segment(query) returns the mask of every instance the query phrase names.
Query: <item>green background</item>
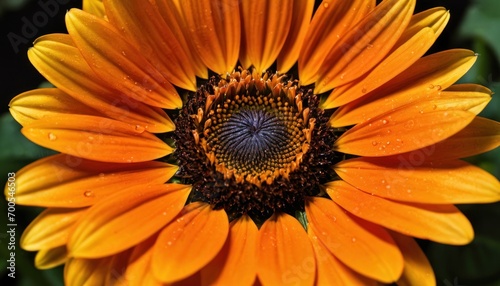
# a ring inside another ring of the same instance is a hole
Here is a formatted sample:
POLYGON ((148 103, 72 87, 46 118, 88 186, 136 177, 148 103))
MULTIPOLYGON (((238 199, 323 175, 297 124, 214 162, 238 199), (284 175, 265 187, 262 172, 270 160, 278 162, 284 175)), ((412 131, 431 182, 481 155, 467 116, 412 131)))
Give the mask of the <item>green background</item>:
MULTIPOLYGON (((38 2, 48 0, 0 0, 0 29, 1 33, 0 60, 0 81, 1 85, 0 108, 0 185, 4 186, 8 172, 14 172, 36 159, 46 156, 54 152, 35 145, 24 138, 20 133, 20 125, 15 122, 7 111, 10 99, 22 92, 47 84, 30 64, 25 53, 36 37, 53 32, 65 32, 64 23, 64 14, 70 7, 81 7, 80 1, 68 0, 58 0, 65 5, 59 5, 59 11, 41 27, 37 27, 36 35, 28 39, 28 43, 18 45, 19 52, 15 52, 7 36, 10 32, 22 36, 23 17, 29 20, 41 9, 38 2)), ((419 241, 434 266, 438 285, 452 286, 467 285, 500 285, 500 203, 481 205, 465 205, 459 206, 472 223, 476 233, 474 241, 470 245, 458 247, 443 245, 426 241, 419 241)), ((500 93, 500 0, 484 0, 468 1, 450 0, 434 1, 418 1, 416 12, 437 6, 444 6, 451 11, 451 20, 442 36, 438 40, 429 53, 451 48, 468 48, 480 54, 475 66, 459 81, 478 83, 486 86, 495 92, 500 93)), ((62 285, 62 267, 42 272, 34 268, 34 254, 17 248, 16 253, 16 280, 6 277, 7 242, 6 227, 6 201, 0 204, 0 263, 1 285, 62 285)), ((500 148, 467 160, 479 166, 500 178, 500 148)), ((17 242, 23 230, 41 209, 16 206, 17 242)), ((497 93, 481 115, 500 121, 500 99, 497 93)))

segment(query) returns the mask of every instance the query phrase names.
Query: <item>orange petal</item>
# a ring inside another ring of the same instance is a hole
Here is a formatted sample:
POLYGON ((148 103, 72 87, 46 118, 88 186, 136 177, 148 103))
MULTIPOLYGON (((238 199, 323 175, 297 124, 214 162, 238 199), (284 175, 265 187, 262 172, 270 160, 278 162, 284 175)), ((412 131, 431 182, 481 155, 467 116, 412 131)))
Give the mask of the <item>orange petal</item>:
POLYGON ((289 71, 298 59, 300 51, 303 45, 309 25, 313 11, 315 0, 305 0, 303 1, 293 1, 293 8, 291 24, 289 33, 277 60, 278 64, 278 71, 281 73, 285 73, 289 71))
POLYGON ((325 1, 320 4, 315 12, 305 38, 306 39, 299 55, 299 77, 302 85, 308 85, 316 82, 318 76, 317 73, 328 53, 340 43, 340 39, 348 32, 352 30, 354 25, 366 16, 376 5, 375 1, 371 0, 335 1, 325 1))
POLYGON ((114 0, 105 2, 106 14, 111 24, 116 27, 120 27, 120 34, 127 38, 151 64, 171 83, 182 88, 193 91, 196 91, 196 84, 195 71, 191 64, 191 60, 185 50, 178 47, 182 46, 174 33, 164 21, 157 8, 149 1, 128 1, 126 2, 114 0))
POLYGON ((143 242, 134 247, 127 263, 127 267, 123 279, 119 282, 121 282, 120 286, 158 286, 165 285, 155 278, 151 270, 151 262, 152 252, 153 246, 156 240, 157 236, 156 235, 149 238, 143 242))
POLYGON ((94 73, 75 46, 70 36, 65 34, 50 34, 37 39, 33 48, 28 51, 28 56, 31 62, 43 76, 65 93, 80 102, 72 108, 85 110, 86 105, 100 112, 105 116, 122 121, 143 126, 150 132, 165 132, 172 131, 175 127, 173 123, 162 109, 150 106, 133 99, 124 93, 120 93, 108 86, 106 82, 94 73))
POLYGON ((122 279, 125 268, 124 262, 127 262, 130 255, 130 251, 126 251, 116 255, 99 259, 95 259, 73 258, 69 259, 65 266, 64 273, 64 277, 65 285, 115 285, 118 281, 122 279))
POLYGON ((48 249, 43 249, 38 252, 35 257, 35 264, 36 268, 41 269, 48 269, 56 267, 63 264, 67 261, 67 250, 65 245, 60 246, 48 249))
POLYGON ((66 243, 75 223, 85 212, 88 208, 76 209, 69 209, 49 208, 42 212, 36 219, 31 222, 22 235, 20 242, 21 247, 27 250, 32 251, 57 247, 66 244, 66 243))
POLYGON ((469 125, 451 137, 427 148, 433 152, 425 160, 438 161, 468 157, 492 150, 500 146, 500 123, 496 121, 480 117, 476 117, 469 125))
POLYGON ((500 183, 495 177, 483 170, 468 163, 459 160, 449 161, 425 161, 426 150, 418 150, 408 157, 400 156, 377 158, 358 158, 346 160, 337 164, 334 168, 338 175, 346 182, 368 193, 393 200, 417 203, 444 204, 471 203, 486 203, 500 201, 500 183))
POLYGON ((102 259, 91 259, 73 258, 69 259, 65 266, 64 273, 64 279, 65 285, 104 285, 108 275, 108 271, 110 267, 111 258, 107 257, 102 259))
POLYGON ((257 227, 254 223, 248 216, 245 215, 230 224, 230 230, 228 238, 224 246, 217 256, 201 271, 201 278, 204 285, 253 285, 256 277, 257 260, 256 257, 257 235, 258 231, 257 227))
POLYGON ((220 74, 224 74, 228 72, 232 72, 235 67, 239 53, 241 32, 240 21, 239 5, 237 1, 227 0, 212 1, 208 0, 192 0, 188 1, 183 1, 181 6, 186 24, 186 28, 190 33, 193 44, 204 63, 210 69, 220 74))
POLYGON ((46 117, 54 116, 62 114, 79 114, 99 116, 100 113, 89 107, 74 99, 57 88, 43 88, 28 91, 18 95, 9 102, 10 111, 14 118, 23 126, 30 124, 39 119, 46 117))
POLYGON ((364 276, 386 283, 390 283, 396 281, 400 276, 403 270, 403 258, 397 246, 390 236, 383 228, 365 221, 350 216, 336 204, 329 199, 317 197, 312 197, 306 205, 306 212, 309 223, 308 227, 312 229, 318 238, 333 255, 345 264, 364 276))
POLYGON ((319 75, 314 93, 323 93, 336 87, 350 82, 363 75, 374 67, 387 55, 407 26, 411 18, 415 4, 415 0, 386 0, 379 5, 349 32, 345 36, 337 46, 328 54, 319 70, 319 75))
POLYGON ((471 50, 450 50, 430 55, 420 59, 410 67, 387 83, 364 96, 339 108, 334 114, 330 122, 335 127, 347 126, 368 120, 376 115, 396 109, 400 107, 431 96, 436 96, 442 90, 447 88, 457 81, 473 64, 477 57, 471 50))
POLYGON ((407 41, 421 30, 427 27, 431 28, 434 32, 434 40, 436 40, 444 29, 450 18, 450 13, 445 8, 441 7, 436 7, 419 13, 412 16, 410 22, 401 36, 395 46, 399 46, 407 41))
POLYGON ((343 181, 334 181, 326 185, 328 195, 339 205, 351 213, 363 219, 410 236, 432 240, 436 242, 446 244, 461 245, 469 243, 474 237, 472 226, 465 216, 454 205, 444 205, 412 204, 392 201, 368 194, 355 188, 343 181))
POLYGON ((83 0, 82 7, 83 10, 100 18, 105 18, 106 14, 105 13, 104 5, 102 1, 103 0, 83 0))
POLYGON ((391 232, 391 235, 397 244, 404 256, 405 264, 403 274, 397 282, 397 286, 409 286, 414 285, 431 286, 436 285, 436 281, 432 267, 429 262, 424 253, 413 238, 395 232, 391 232))
POLYGON ((330 101, 322 104, 325 109, 343 105, 356 99, 385 83, 406 69, 424 54, 437 38, 444 28, 449 19, 449 12, 442 8, 434 8, 412 16, 411 20, 408 26, 393 48, 389 56, 378 65, 363 79, 340 87, 335 89, 329 97, 330 101))
POLYGON ((244 40, 246 44, 245 50, 246 54, 258 73, 263 72, 273 64, 280 52, 286 40, 292 19, 293 6, 292 1, 282 0, 269 1, 265 0, 255 0, 251 1, 241 1, 240 10, 242 21, 242 28, 244 40))
POLYGON ((170 221, 180 212, 185 203, 191 189, 190 186, 175 184, 167 184, 145 187, 141 186, 127 189, 110 196, 106 200, 92 206, 81 220, 68 241, 68 248, 71 256, 89 258, 97 258, 117 253, 137 244, 153 234, 170 221))
POLYGON ((469 111, 477 115, 483 110, 490 101, 493 94, 491 90, 483 86, 475 84, 457 84, 449 87, 444 91, 441 92, 439 97, 437 101, 437 107, 442 110, 449 109, 464 110, 469 111))
POLYGON ((144 132, 144 128, 140 126, 135 126, 107 118, 83 115, 59 115, 59 116, 48 118, 44 118, 24 127, 21 131, 28 139, 41 146, 74 156, 92 160, 107 162, 120 162, 124 163, 148 161, 162 157, 171 153, 173 149, 157 137, 148 132, 144 132))
POLYGON ((224 245, 229 231, 229 225, 227 216, 224 210, 213 210, 210 205, 204 203, 196 202, 186 206, 177 219, 172 222, 160 233, 153 250, 152 266, 152 270, 156 278, 168 283, 174 282, 188 277, 198 271, 214 258, 224 245))
POLYGON ((125 164, 115 163, 107 163, 87 160, 63 154, 59 154, 41 159, 25 167, 17 172, 18 188, 16 194, 16 199, 18 204, 46 207, 69 207, 74 208, 88 206, 118 191, 131 186, 144 186, 164 183, 174 175, 178 168, 177 166, 155 161, 125 164))
POLYGON ((365 156, 384 156, 398 154, 420 149, 444 140, 455 134, 464 128, 474 119, 475 115, 470 112, 457 110, 443 111, 438 110, 436 111, 432 110, 435 105, 432 101, 424 101, 414 105, 408 105, 359 124, 347 131, 335 142, 334 147, 337 151, 349 154, 365 156))
POLYGON ((370 285, 376 286, 376 281, 363 276, 354 271, 338 260, 324 245, 318 238, 312 229, 313 228, 308 228, 308 235, 314 249, 317 267, 317 273, 315 285, 357 285, 361 286, 370 285))
POLYGON ((195 48, 190 39, 191 33, 186 29, 185 24, 186 22, 182 14, 181 8, 178 0, 171 1, 169 0, 157 0, 152 4, 155 5, 166 24, 172 31, 180 45, 179 49, 182 49, 186 53, 197 76, 201 78, 208 79, 208 72, 207 68, 197 53, 195 48))
POLYGON ((259 231, 257 255, 257 273, 259 278, 263 285, 314 285, 316 269, 316 263, 312 246, 303 227, 296 218, 284 213, 274 215, 263 223, 259 231))
POLYGON ((326 101, 322 103, 322 108, 328 109, 344 105, 363 96, 368 92, 374 90, 399 74, 405 70, 419 59, 431 46, 434 42, 434 31, 430 28, 424 28, 390 54, 376 66, 363 78, 359 80, 335 89, 328 97, 326 101))
POLYGON ((104 80, 111 87, 137 100, 153 106, 170 109, 182 107, 182 102, 174 87, 155 69, 137 49, 123 38, 109 23, 90 14, 77 9, 71 9, 66 15, 66 26, 73 40, 95 73, 104 80))

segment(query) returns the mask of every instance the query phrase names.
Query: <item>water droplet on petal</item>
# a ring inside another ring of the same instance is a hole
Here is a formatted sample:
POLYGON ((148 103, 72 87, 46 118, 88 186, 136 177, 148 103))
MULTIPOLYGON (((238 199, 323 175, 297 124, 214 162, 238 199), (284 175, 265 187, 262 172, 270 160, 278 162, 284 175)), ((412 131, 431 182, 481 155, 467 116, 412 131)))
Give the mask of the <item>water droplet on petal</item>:
POLYGON ((386 185, 386 189, 390 189, 392 187, 390 185, 386 185))
POLYGON ((143 133, 145 130, 146 129, 142 126, 140 125, 135 125, 135 128, 134 128, 137 133, 143 133))
POLYGON ((367 89, 366 88, 362 88, 361 92, 364 93, 368 92, 367 91, 367 89))
POLYGON ((404 127, 408 129, 412 129, 413 128, 415 123, 414 124, 414 120, 408 120, 404 125, 404 127))
POLYGON ((435 88, 439 91, 443 88, 439 85, 436 85, 435 88))
POLYGON ((372 141, 372 145, 375 146, 379 143, 375 141, 372 141))
POLYGON ((329 7, 329 3, 325 3, 323 4, 324 8, 328 8, 329 7))
POLYGON ((51 141, 55 141, 57 138, 57 136, 51 132, 49 132, 48 135, 49 140, 51 141))
POLYGON ((366 49, 370 49, 373 48, 373 44, 368 44, 366 47, 366 49))
POLYGON ((434 89, 435 86, 433 84, 429 84, 428 88, 430 89, 434 89))
POLYGON ((352 239, 353 244, 355 241, 356 243, 356 238, 354 236, 352 239))
POLYGON ((382 124, 387 124, 388 122, 388 120, 384 119, 382 120, 382 124))
POLYGON ((93 192, 93 191, 88 190, 90 191, 85 191, 84 194, 85 197, 94 197, 95 196, 93 192))

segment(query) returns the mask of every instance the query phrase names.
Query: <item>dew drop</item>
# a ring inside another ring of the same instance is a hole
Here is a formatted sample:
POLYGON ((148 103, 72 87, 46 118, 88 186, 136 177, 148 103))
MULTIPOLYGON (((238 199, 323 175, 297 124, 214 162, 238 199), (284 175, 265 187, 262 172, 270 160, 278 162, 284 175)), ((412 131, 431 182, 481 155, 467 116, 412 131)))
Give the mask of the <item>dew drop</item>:
POLYGON ((407 189, 407 193, 411 193, 413 191, 411 189, 407 189))
POLYGON ((404 127, 408 129, 412 129, 414 126, 414 120, 408 120, 404 125, 404 127))
POLYGON ((342 81, 345 77, 346 73, 342 73, 340 76, 340 78, 342 81))
POLYGON ((384 125, 388 123, 388 120, 384 119, 382 120, 382 124, 384 124, 384 125))
POLYGON ((434 89, 435 86, 433 84, 429 84, 428 88, 430 89, 434 89))
POLYGON ((121 52, 123 56, 126 56, 126 52, 124 51, 121 52))
POLYGON ((167 244, 167 245, 171 246, 172 245, 172 241, 168 241, 167 244))
POLYGON ((55 141, 57 139, 56 135, 51 132, 49 132, 48 135, 49 140, 51 141, 55 141))
POLYGON ((384 184, 387 182, 385 180, 381 180, 381 183, 384 184))
POLYGON ((437 109, 437 105, 433 105, 432 109, 435 110, 437 109))
POLYGON ((137 133, 143 133, 145 130, 146 129, 142 126, 140 125, 135 125, 135 128, 134 128, 137 133))
POLYGON ((324 8, 328 8, 329 7, 329 3, 325 3, 323 4, 324 8))
POLYGON ((386 185, 386 189, 390 189, 392 187, 390 185, 386 185))
POLYGON ((362 88, 361 92, 364 93, 368 92, 367 91, 367 89, 366 88, 362 88))
POLYGON ((85 191, 84 194, 85 197, 94 197, 95 196, 93 192, 94 191, 85 191))
POLYGON ((373 48, 373 44, 368 44, 366 47, 366 49, 370 49, 373 48))
POLYGON ((436 85, 435 87, 438 91, 442 90, 442 87, 440 85, 436 85))
POLYGON ((375 141, 372 141, 372 145, 375 146, 379 143, 375 141))
POLYGON ((101 178, 101 179, 105 177, 105 174, 103 173, 99 173, 99 178, 101 178))
POLYGON ((356 238, 354 237, 352 237, 352 242, 355 243, 356 242, 356 238))

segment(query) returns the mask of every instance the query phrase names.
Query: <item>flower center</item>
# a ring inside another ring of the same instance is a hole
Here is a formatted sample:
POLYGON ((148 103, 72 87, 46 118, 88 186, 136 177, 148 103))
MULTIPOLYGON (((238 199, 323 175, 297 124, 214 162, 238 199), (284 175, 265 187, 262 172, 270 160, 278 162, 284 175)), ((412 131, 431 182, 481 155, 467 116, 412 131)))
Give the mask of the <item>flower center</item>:
POLYGON ((278 177, 288 178, 290 172, 296 170, 309 147, 310 136, 314 126, 315 118, 308 118, 310 108, 302 109, 302 94, 296 94, 296 87, 292 82, 282 83, 282 78, 275 76, 268 78, 266 73, 263 79, 255 74, 251 76, 246 70, 241 73, 234 73, 227 79, 222 79, 214 89, 212 94, 206 90, 205 95, 208 99, 204 110, 200 108, 194 116, 199 123, 199 127, 193 131, 196 142, 201 146, 210 162, 227 179, 234 177, 237 183, 245 181, 260 186, 264 183, 271 184, 278 177))
POLYGON ((305 197, 318 194, 322 183, 326 182, 333 174, 333 170, 324 167, 333 165, 335 155, 331 148, 336 136, 333 129, 327 125, 328 117, 318 106, 319 100, 310 90, 306 91, 299 88, 295 82, 285 80, 285 76, 252 73, 245 71, 236 72, 220 80, 213 78, 199 89, 196 94, 191 94, 176 120, 176 130, 173 138, 176 142, 176 150, 174 155, 180 168, 177 176, 182 182, 193 185, 190 201, 202 201, 210 203, 216 208, 224 208, 231 218, 235 218, 246 212, 256 221, 264 220, 277 210, 292 213, 303 210, 305 197))

